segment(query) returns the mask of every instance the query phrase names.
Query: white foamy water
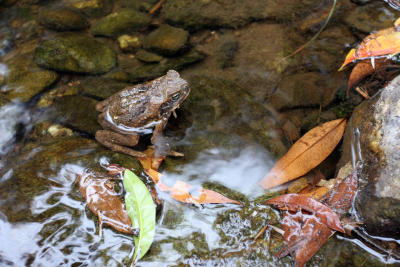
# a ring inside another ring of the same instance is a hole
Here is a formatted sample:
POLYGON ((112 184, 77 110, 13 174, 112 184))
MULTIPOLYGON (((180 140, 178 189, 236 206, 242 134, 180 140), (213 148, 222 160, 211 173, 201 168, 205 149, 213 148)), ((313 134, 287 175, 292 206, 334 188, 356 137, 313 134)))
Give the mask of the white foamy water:
POLYGON ((30 120, 31 117, 29 112, 23 104, 19 103, 10 103, 5 105, 0 108, 0 156, 5 154, 9 150, 11 142, 14 140, 16 132, 15 128, 18 123, 22 123, 27 124, 30 120))

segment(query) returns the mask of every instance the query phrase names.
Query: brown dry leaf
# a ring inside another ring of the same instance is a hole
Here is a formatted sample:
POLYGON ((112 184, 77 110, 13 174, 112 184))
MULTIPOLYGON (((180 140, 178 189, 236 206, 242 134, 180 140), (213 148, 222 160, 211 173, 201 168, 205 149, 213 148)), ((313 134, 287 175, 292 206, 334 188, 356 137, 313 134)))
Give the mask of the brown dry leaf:
POLYGON ((79 190, 85 199, 89 209, 95 214, 99 216, 99 220, 100 222, 110 226, 116 230, 125 233, 134 234, 131 221, 127 212, 119 196, 114 189, 114 183, 110 180, 114 178, 100 173, 88 170, 78 177, 79 190))
MULTIPOLYGON (((295 213, 286 210, 284 213, 282 222, 284 231, 285 231, 284 238, 286 244, 276 256, 280 258, 290 254, 295 258, 296 266, 303 266, 320 248, 329 238, 335 231, 328 227, 320 218, 320 216, 311 216, 308 214, 304 214, 300 209, 295 213)), ((344 215, 351 206, 356 191, 358 186, 356 171, 355 171, 337 184, 335 188, 327 198, 326 203, 334 210, 338 212, 338 216, 344 215)), ((353 222, 350 224, 354 227, 358 224, 353 222)))
POLYGON ((375 66, 372 66, 371 61, 367 60, 360 62, 353 68, 349 78, 347 88, 348 90, 358 83, 366 77, 384 68, 389 65, 392 65, 393 63, 392 61, 385 58, 380 58, 375 60, 375 66))
POLYGON ((302 195, 296 194, 286 194, 267 200, 265 204, 277 206, 280 209, 287 210, 295 212, 299 210, 304 210, 313 213, 315 217, 319 218, 321 222, 325 224, 330 228, 337 231, 344 232, 344 230, 339 219, 338 215, 327 206, 311 198, 302 195))
POLYGON ((364 39, 355 49, 351 49, 347 55, 345 60, 343 64, 338 71, 340 71, 348 64, 356 60, 361 60, 369 58, 376 57, 388 56, 396 54, 400 52, 400 31, 398 31, 397 27, 393 27, 385 29, 376 32, 371 34, 364 38, 364 39))
POLYGON ((265 189, 268 189, 282 184, 299 177, 305 174, 321 163, 334 149, 342 138, 346 123, 346 119, 339 119, 327 122, 310 130, 293 145, 289 150, 275 165, 260 183, 265 189))
POLYGON ((326 197, 329 191, 329 190, 327 187, 323 186, 318 186, 314 187, 312 186, 308 186, 298 193, 300 194, 307 197, 320 201, 326 197))

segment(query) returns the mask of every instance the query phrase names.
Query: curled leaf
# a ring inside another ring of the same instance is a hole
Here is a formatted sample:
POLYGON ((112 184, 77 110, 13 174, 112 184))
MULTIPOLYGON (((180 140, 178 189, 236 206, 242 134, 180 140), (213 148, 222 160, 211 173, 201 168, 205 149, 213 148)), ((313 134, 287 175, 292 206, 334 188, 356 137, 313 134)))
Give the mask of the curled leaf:
POLYGON ((155 232, 155 225, 156 207, 151 196, 151 195, 146 186, 134 173, 129 170, 125 170, 123 182, 126 191, 125 200, 128 213, 134 227, 140 230, 138 237, 134 237, 135 245, 134 262, 135 262, 144 256, 152 244, 155 232))
POLYGON ((99 216, 99 220, 104 224, 110 226, 116 230, 124 233, 133 234, 132 224, 128 214, 119 196, 114 189, 114 183, 110 180, 114 178, 100 173, 88 170, 78 177, 79 190, 85 199, 89 209, 95 214, 99 216))
POLYGON ((265 190, 285 183, 301 176, 305 174, 318 165, 332 152, 342 138, 346 123, 346 119, 339 119, 327 122, 310 130, 294 144, 284 156, 280 159, 263 179, 260 183, 265 190))
POLYGON ((311 198, 297 194, 286 194, 268 200, 264 203, 276 206, 280 209, 292 211, 304 210, 312 213, 321 220, 321 222, 325 224, 330 228, 337 231, 344 232, 344 230, 342 226, 339 218, 337 214, 329 207, 311 198))
POLYGON ((385 58, 380 58, 375 60, 375 66, 372 66, 371 62, 368 60, 363 61, 356 64, 351 73, 349 77, 348 84, 347 86, 348 90, 361 81, 366 77, 374 73, 375 72, 380 70, 393 63, 392 61, 385 58))

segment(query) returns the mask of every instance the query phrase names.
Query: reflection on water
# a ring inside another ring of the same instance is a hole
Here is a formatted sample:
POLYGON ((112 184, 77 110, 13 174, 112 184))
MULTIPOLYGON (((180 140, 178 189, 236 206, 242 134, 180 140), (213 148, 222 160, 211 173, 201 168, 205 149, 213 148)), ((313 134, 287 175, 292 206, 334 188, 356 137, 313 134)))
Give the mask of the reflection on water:
POLYGON ((19 103, 11 103, 0 107, 0 156, 4 155, 10 148, 10 145, 14 140, 16 132, 16 126, 22 122, 25 126, 30 120, 30 113, 23 104, 19 103))
MULTIPOLYGON (((199 156, 195 160, 189 164, 178 166, 174 173, 163 173, 163 180, 167 185, 172 186, 178 180, 187 182, 194 186, 201 186, 201 183, 206 182, 213 181, 240 192, 251 198, 254 198, 264 193, 258 183, 272 166, 275 160, 270 153, 263 148, 255 145, 249 145, 237 154, 232 155, 224 148, 217 147, 200 152, 199 156)), ((198 191, 193 188, 193 192, 198 191)))

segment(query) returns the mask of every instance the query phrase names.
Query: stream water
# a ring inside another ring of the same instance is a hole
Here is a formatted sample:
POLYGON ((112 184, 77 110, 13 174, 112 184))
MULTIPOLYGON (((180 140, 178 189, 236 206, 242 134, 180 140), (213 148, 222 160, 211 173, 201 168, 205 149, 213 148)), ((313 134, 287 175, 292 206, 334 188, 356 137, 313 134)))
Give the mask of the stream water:
MULTIPOLYGON (((88 209, 76 183, 77 176, 87 168, 99 170, 106 163, 118 164, 133 169, 144 181, 153 186, 137 159, 106 149, 94 139, 95 132, 101 128, 97 121, 96 103, 125 87, 163 75, 169 69, 177 69, 191 87, 191 93, 179 109, 177 118, 171 118, 164 133, 171 147, 185 155, 181 158, 167 157, 160 168, 165 185, 171 186, 177 181, 184 181, 196 188, 208 188, 243 202, 243 206, 228 204, 189 205, 175 200, 165 192, 158 192, 163 206, 158 209, 155 239, 150 251, 136 266, 293 266, 291 257, 277 259, 273 257, 283 246, 283 237, 270 229, 255 242, 254 237, 266 223, 279 226, 280 212, 260 204, 266 193, 273 196, 276 192, 265 192, 258 183, 268 171, 300 135, 322 122, 351 115, 352 108, 363 100, 353 92, 348 100, 345 96, 348 73, 338 73, 337 69, 348 50, 370 31, 388 27, 400 14, 383 1, 341 1, 329 25, 315 42, 300 54, 283 63, 278 61, 311 38, 324 21, 332 1, 322 1, 318 4, 298 0, 278 1, 257 0, 237 1, 204 1, 168 0, 154 15, 128 22, 108 20, 109 25, 98 26, 108 14, 126 9, 145 15, 158 1, 153 0, 139 1, 78 0, 52 1, 28 0, 0 0, 0 266, 129 266, 134 250, 133 237, 104 226, 100 237, 97 217, 88 209), (187 39, 176 52, 167 45, 183 37, 169 33, 157 35, 168 44, 157 49, 157 39, 151 43, 149 36, 163 23, 187 30, 187 39), (123 33, 144 43, 126 50, 118 39, 123 33), (141 58, 138 51, 141 47, 158 54, 151 55, 153 61, 141 58), (48 40, 57 40, 55 46, 39 55, 48 40), (143 23, 139 28, 131 28, 135 23, 143 23), (61 31, 77 31, 69 36, 61 31)), ((334 235, 310 261, 307 266, 400 266, 400 258, 371 249, 361 238, 334 235)), ((333 179, 339 152, 335 151, 318 169, 326 176, 333 179)), ((149 137, 144 137, 138 149, 149 145, 149 137)))

